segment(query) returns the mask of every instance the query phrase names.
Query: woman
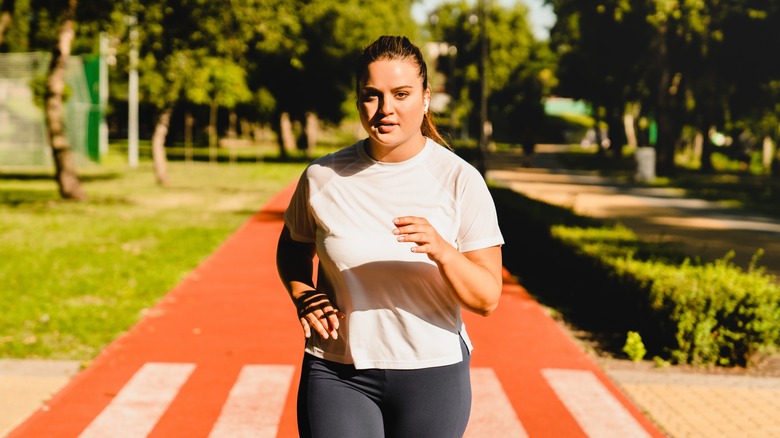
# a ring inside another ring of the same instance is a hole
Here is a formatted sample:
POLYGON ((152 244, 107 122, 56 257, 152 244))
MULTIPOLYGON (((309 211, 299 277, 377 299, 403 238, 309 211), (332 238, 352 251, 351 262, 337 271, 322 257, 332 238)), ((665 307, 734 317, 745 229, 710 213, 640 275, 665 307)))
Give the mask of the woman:
POLYGON ((492 199, 479 172, 446 148, 428 113, 430 98, 426 65, 419 49, 404 37, 383 36, 366 48, 359 58, 356 71, 357 108, 368 139, 314 161, 304 173, 287 210, 277 252, 277 264, 281 278, 296 305, 306 343, 298 400, 299 433, 305 437, 459 437, 464 433, 470 411, 469 356, 472 348, 461 319, 460 307, 486 316, 496 308, 501 292, 501 236, 492 199), (320 258, 316 288, 313 279, 313 256, 320 258))

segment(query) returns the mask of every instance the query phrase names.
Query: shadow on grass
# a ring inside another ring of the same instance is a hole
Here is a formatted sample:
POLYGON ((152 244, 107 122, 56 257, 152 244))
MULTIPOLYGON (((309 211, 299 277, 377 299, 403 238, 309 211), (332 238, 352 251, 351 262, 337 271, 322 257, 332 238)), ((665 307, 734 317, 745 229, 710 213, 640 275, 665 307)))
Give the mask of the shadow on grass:
MULTIPOLYGON (((240 155, 232 156, 220 154, 212 158, 207 155, 194 155, 188 158, 189 161, 201 163, 207 163, 212 162, 218 164, 232 163, 241 164, 249 164, 262 162, 269 163, 306 163, 311 162, 314 158, 301 155, 282 157, 275 155, 260 155, 256 156, 246 155, 240 155)), ((183 155, 172 154, 168 152, 167 157, 168 161, 177 162, 181 162, 188 159, 183 155)))
MULTIPOLYGON (((56 184, 53 173, 41 172, 6 172, 0 171, 0 180, 7 181, 50 181, 54 184, 56 184)), ((86 183, 90 182, 111 180, 119 178, 121 175, 115 172, 103 172, 91 174, 89 173, 79 174, 79 180, 86 183)))
POLYGON ((35 205, 46 205, 62 200, 54 186, 51 191, 37 190, 25 190, 21 189, 7 190, 0 189, 0 205, 4 205, 16 208, 17 207, 35 205))
MULTIPOLYGON (((74 202, 74 201, 62 199, 54 185, 50 190, 4 189, 0 189, 0 205, 15 208, 30 208, 49 207, 54 205, 74 202)), ((123 205, 130 205, 134 203, 126 197, 88 195, 88 200, 84 205, 104 205, 108 206, 123 205)))

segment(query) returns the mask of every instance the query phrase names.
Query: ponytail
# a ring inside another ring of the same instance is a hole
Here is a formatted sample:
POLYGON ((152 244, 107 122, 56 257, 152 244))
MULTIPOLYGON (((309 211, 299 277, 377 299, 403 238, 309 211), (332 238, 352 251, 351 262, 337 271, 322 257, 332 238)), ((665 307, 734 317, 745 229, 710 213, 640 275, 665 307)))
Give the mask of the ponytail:
POLYGON ((422 134, 426 137, 430 138, 441 145, 451 150, 453 149, 443 138, 436 127, 432 117, 428 112, 426 112, 423 119, 421 127, 422 134))

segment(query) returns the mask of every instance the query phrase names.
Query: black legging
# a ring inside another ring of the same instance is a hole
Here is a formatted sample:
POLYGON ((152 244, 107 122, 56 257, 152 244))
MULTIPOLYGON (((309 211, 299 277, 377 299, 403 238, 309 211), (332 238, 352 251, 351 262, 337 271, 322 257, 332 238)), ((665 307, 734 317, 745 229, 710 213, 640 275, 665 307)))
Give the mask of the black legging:
POLYGON ((471 409, 471 391, 469 369, 470 357, 466 346, 461 342, 464 360, 459 363, 447 366, 409 370, 387 370, 377 369, 357 370, 352 366, 324 360, 305 353, 298 396, 298 424, 300 436, 306 438, 459 438, 465 431, 471 409))

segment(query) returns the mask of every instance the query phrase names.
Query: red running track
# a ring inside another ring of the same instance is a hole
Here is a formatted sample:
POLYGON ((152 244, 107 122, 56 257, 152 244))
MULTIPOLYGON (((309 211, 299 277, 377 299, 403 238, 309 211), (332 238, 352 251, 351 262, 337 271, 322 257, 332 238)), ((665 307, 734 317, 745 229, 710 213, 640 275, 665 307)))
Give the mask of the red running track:
MULTIPOLYGON (((223 243, 221 247, 161 300, 139 323, 104 350, 87 369, 79 374, 47 403, 13 431, 8 437, 211 437, 260 436, 296 437, 295 398, 304 341, 290 301, 277 275, 275 265, 276 240, 282 226, 282 216, 295 185, 288 186, 223 243), (231 403, 233 393, 241 400, 239 387, 254 388, 242 403, 231 403), (224 415, 233 419, 232 427, 216 427, 224 415)), ((501 304, 489 318, 464 314, 475 349, 472 358, 475 400, 467 437, 590 437, 664 436, 617 388, 507 272, 501 304)))

